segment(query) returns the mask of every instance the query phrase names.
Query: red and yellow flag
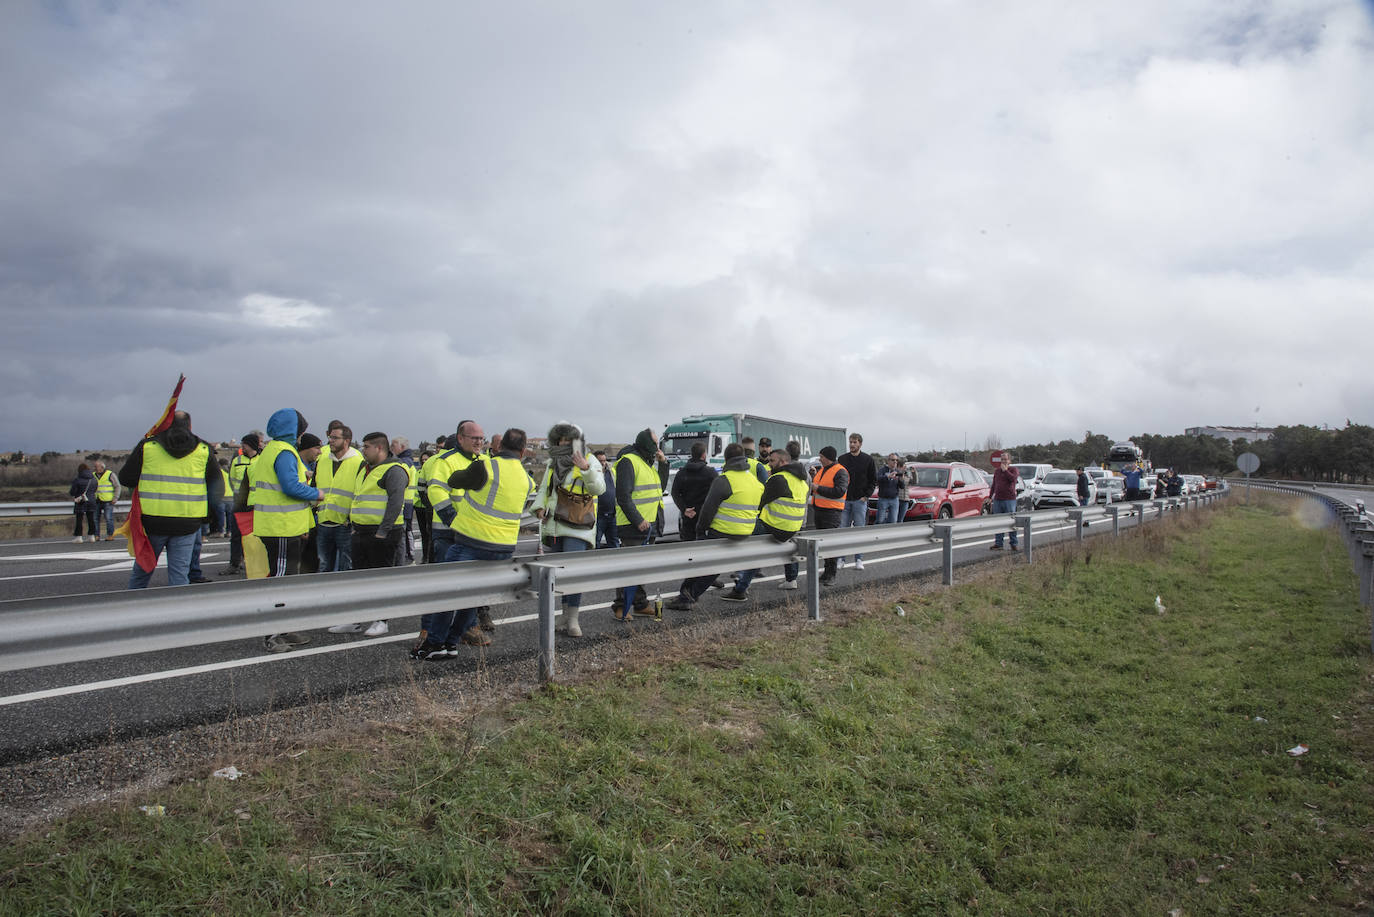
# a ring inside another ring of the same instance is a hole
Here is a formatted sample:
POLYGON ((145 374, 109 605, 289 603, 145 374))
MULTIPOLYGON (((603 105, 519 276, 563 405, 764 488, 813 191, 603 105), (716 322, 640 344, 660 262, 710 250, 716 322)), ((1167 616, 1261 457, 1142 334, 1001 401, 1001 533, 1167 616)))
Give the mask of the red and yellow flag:
MULTIPOLYGON (((152 572, 156 565, 156 556, 141 523, 141 505, 138 487, 136 485, 132 492, 130 512, 122 526, 116 530, 116 534, 126 536, 128 540, 128 551, 141 569, 148 573, 152 572)), ((179 375, 179 379, 165 408, 158 420, 149 430, 145 438, 154 436, 170 427, 185 380, 185 375, 179 375)))

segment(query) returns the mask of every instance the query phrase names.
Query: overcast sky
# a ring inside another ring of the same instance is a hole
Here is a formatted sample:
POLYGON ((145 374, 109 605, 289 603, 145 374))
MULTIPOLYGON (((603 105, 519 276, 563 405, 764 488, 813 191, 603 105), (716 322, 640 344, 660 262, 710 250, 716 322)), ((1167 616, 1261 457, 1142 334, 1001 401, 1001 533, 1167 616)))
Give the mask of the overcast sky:
POLYGON ((319 433, 330 418, 420 441, 474 417, 491 433, 513 424, 541 436, 558 419, 582 423, 591 441, 621 441, 692 412, 740 411, 860 430, 875 450, 1077 439, 1088 429, 1116 438, 1201 424, 1374 423, 1374 9, 1366 2, 967 3, 963 2, 405 2, 15 2, 0 3, 0 356, 0 450, 127 448, 139 439, 185 372, 184 406, 205 438, 236 438, 282 407, 298 407, 319 433))

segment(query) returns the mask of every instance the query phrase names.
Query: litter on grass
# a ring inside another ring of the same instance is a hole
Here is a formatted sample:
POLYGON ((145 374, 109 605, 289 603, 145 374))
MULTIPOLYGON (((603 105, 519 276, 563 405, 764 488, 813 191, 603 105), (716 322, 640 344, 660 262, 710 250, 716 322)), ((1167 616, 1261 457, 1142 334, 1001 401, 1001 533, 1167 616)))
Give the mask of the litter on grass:
POLYGON ((230 780, 235 780, 248 775, 240 771, 234 766, 227 766, 213 772, 212 777, 230 780))
POLYGON ((1254 717, 1254 722, 1259 723, 1266 723, 1268 722, 1266 718, 1258 715, 1254 717))
POLYGON ((1308 753, 1309 749, 1305 744, 1299 744, 1287 750, 1287 754, 1290 756, 1296 757, 1304 755, 1308 753))
POLYGON ((149 816, 159 817, 164 816, 166 811, 164 805, 142 805, 137 808, 149 816))
POLYGON ((1157 595, 1154 602, 1156 611, 1159 614, 1164 614, 1167 609, 1162 602, 1161 596, 1157 595))
POLYGON ((903 607, 898 604, 895 608, 896 614, 899 616, 905 616, 905 611, 903 607))

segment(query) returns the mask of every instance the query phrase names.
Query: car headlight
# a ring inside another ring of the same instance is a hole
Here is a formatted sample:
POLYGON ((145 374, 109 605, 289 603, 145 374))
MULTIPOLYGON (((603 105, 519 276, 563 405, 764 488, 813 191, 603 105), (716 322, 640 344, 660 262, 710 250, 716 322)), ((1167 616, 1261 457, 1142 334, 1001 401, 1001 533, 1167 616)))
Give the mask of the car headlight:
POLYGON ((935 501, 935 497, 928 495, 923 496, 918 496, 913 498, 913 502, 917 504, 933 504, 935 501))

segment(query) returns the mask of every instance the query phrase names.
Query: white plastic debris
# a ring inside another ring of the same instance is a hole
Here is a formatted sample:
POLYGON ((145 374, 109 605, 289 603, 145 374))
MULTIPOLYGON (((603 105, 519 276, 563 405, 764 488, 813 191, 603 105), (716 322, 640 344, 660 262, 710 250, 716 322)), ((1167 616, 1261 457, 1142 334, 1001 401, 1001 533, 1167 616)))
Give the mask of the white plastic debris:
POLYGON ((1155 608, 1157 613, 1163 615, 1167 609, 1162 602, 1161 596, 1157 595, 1155 599, 1155 608))
POLYGON ((1268 722, 1266 718, 1256 715, 1253 721, 1257 723, 1266 723, 1268 722))
POLYGON ((895 607, 896 615, 905 617, 905 609, 899 605, 895 607))
POLYGON ((149 816, 160 817, 164 816, 166 811, 164 805, 142 805, 137 808, 149 816))
POLYGON ((1299 744, 1287 750, 1287 754, 1290 756, 1296 757, 1304 755, 1308 753, 1309 749, 1305 744, 1299 744))
POLYGON ((240 771, 234 766, 227 766, 213 772, 212 777, 230 780, 235 780, 248 775, 240 771))

